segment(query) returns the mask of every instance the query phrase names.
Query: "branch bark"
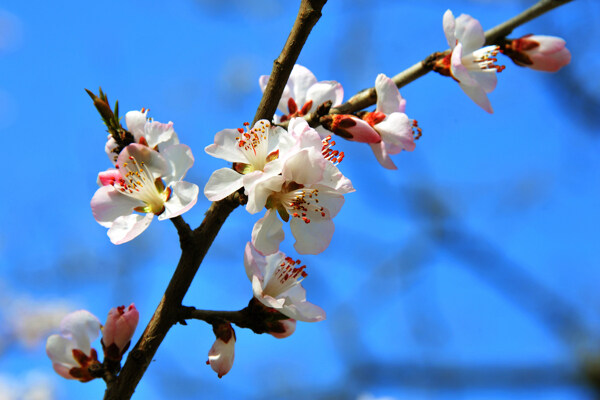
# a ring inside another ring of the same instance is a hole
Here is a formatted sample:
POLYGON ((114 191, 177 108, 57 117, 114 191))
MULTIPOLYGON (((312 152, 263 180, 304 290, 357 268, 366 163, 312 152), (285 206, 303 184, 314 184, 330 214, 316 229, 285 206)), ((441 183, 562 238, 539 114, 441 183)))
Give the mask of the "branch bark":
MULTIPOLYGON (((184 297, 217 233, 229 215, 241 202, 240 196, 237 192, 222 200, 212 203, 201 225, 192 232, 181 216, 172 220, 180 237, 182 255, 165 293, 154 314, 139 340, 129 354, 121 372, 115 380, 107 383, 104 400, 121 400, 130 399, 159 347, 173 325, 178 322, 177 318, 184 297)), ((321 11, 327 0, 302 0, 297 18, 286 43, 279 57, 275 60, 272 74, 254 118, 254 122, 263 119, 271 120, 291 71, 312 29, 321 16, 321 11)))

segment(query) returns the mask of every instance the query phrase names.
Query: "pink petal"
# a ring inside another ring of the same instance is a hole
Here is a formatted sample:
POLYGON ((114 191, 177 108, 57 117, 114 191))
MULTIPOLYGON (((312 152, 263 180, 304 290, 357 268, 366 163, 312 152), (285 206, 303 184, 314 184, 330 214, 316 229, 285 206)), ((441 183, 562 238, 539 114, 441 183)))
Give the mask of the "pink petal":
POLYGON ((485 35, 482 27, 479 21, 466 14, 461 14, 456 20, 455 25, 456 23, 455 33, 457 40, 462 44, 465 53, 470 53, 482 47, 485 42, 485 35))
POLYGON ((456 37, 455 33, 456 25, 454 16, 452 12, 448 9, 443 16, 443 29, 449 46, 453 50, 456 45, 456 37))

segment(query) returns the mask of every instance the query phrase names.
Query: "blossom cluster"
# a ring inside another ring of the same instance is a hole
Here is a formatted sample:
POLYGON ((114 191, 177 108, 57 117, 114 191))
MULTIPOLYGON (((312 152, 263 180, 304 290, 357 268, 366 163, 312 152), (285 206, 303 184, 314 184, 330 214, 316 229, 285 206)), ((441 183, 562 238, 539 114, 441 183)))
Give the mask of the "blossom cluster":
MULTIPOLYGON (((252 304, 273 318, 265 318, 266 331, 279 339, 290 336, 296 330, 296 321, 315 322, 325 320, 325 310, 307 301, 306 292, 301 283, 307 275, 307 266, 279 250, 285 238, 284 223, 289 223, 295 249, 298 254, 321 254, 331 243, 335 229, 333 219, 342 209, 346 195, 355 191, 352 183, 338 167, 348 152, 337 150, 332 134, 350 141, 368 144, 379 164, 388 170, 398 169, 391 156, 413 151, 422 133, 418 123, 406 114, 406 101, 399 92, 396 81, 381 72, 374 81, 375 110, 341 113, 344 92, 341 84, 335 81, 319 81, 308 68, 295 64, 278 104, 280 115, 238 128, 219 130, 204 152, 231 164, 213 172, 204 188, 204 194, 209 201, 219 201, 237 192, 246 201, 245 208, 251 214, 265 213, 255 222, 244 251, 243 262, 252 290, 252 304)), ((109 135, 104 150, 114 166, 98 174, 98 188, 91 201, 92 212, 97 222, 108 229, 107 235, 114 244, 122 244, 142 234, 156 215, 161 220, 177 217, 192 208, 197 200, 199 189, 197 185, 182 180, 195 161, 191 149, 180 142, 171 122, 164 124, 148 118, 146 110, 128 112, 125 117, 126 130, 133 139, 131 143, 121 143, 116 136, 109 135)), ((571 61, 563 39, 548 36, 528 35, 518 39, 505 39, 499 44, 486 46, 485 34, 480 23, 469 15, 462 14, 457 19, 449 9, 443 16, 443 30, 450 49, 430 65, 436 72, 452 78, 473 101, 489 113, 494 112, 487 96, 497 86, 497 76, 505 67, 497 64, 500 52, 509 57, 518 65, 544 71, 556 71, 571 61)), ((118 365, 129 344, 139 318, 138 310, 132 305, 111 310, 104 328, 95 316, 83 310, 68 315, 61 323, 61 333, 48 338, 47 352, 57 373, 64 377, 85 382, 97 377, 93 372, 109 365, 118 365), (105 357, 102 365, 90 343, 99 336, 102 330, 102 345, 105 357)), ((229 320, 212 321, 215 341, 208 353, 208 363, 220 378, 229 372, 234 362, 236 334, 229 320)), ((259 85, 264 92, 270 77, 266 75, 259 77, 259 85)))

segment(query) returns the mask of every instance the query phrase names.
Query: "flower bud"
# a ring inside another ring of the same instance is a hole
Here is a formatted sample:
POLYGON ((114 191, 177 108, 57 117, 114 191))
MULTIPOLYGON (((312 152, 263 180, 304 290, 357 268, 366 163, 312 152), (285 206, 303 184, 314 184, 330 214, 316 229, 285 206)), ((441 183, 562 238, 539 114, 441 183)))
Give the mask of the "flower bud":
POLYGON ((565 42, 562 38, 550 36, 538 35, 527 35, 520 38, 508 42, 501 51, 508 56, 518 65, 528 67, 536 70, 550 72, 555 72, 564 66, 570 63, 571 55, 569 51, 565 46, 565 42))
POLYGON ((113 360, 120 360, 122 356, 129 346, 139 320, 139 313, 133 302, 129 307, 121 306, 110 310, 105 324, 102 330, 103 334, 102 342, 104 351, 106 357, 113 360))
POLYGON ((276 321, 270 324, 270 329, 271 329, 268 333, 274 337, 280 339, 286 338, 290 336, 295 332, 296 326, 296 319, 286 319, 284 320, 276 321))
POLYGON ((221 378, 229 372, 233 365, 236 336, 231 324, 227 323, 217 325, 213 325, 213 329, 216 339, 208 354, 208 360, 206 363, 217 373, 219 378, 221 378))
POLYGON ((348 140, 364 143, 377 143, 381 141, 381 137, 369 124, 369 123, 355 116, 347 114, 335 114, 321 117, 320 122, 324 128, 348 140))

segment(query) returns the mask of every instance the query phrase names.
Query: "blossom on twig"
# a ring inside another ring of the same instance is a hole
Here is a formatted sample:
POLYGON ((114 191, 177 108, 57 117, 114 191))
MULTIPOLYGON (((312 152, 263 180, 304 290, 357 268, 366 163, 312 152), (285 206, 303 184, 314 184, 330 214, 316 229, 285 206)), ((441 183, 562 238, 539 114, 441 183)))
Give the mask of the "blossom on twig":
POLYGON ((564 66, 570 63, 571 57, 570 51, 566 47, 566 42, 562 38, 551 36, 529 34, 518 39, 510 40, 502 47, 500 51, 511 58, 517 65, 530 68, 535 70, 549 72, 556 72, 564 66))
POLYGON ((95 364, 99 364, 96 350, 91 347, 91 343, 98 338, 100 331, 101 325, 97 317, 85 310, 80 310, 69 314, 62 319, 60 326, 60 334, 51 335, 47 340, 46 347, 47 354, 53 363, 53 368, 58 374, 67 379, 76 379, 82 382, 87 382, 95 378, 90 373, 88 368, 95 364))
MULTIPOLYGON (((318 106, 327 101, 331 101, 334 107, 341 104, 343 97, 343 89, 340 83, 333 81, 321 81, 317 82, 315 75, 308 69, 302 65, 296 64, 293 68, 278 105, 278 108, 284 115, 280 117, 275 116, 275 122, 279 123, 287 121, 295 117, 301 117, 315 111, 318 106)), ((268 75, 262 75, 259 79, 259 85, 264 93, 270 76, 268 75)))
POLYGON ((221 378, 231 370, 234 361, 236 336, 231 324, 227 323, 223 323, 212 326, 216 337, 217 338, 209 351, 207 363, 218 374, 218 378, 221 378))
POLYGON ((180 144, 167 147, 159 153, 142 144, 130 144, 122 150, 117 159, 116 169, 110 169, 97 175, 100 186, 94 195, 91 202, 92 211, 97 222, 108 229, 108 236, 114 244, 124 243, 136 237, 147 228, 155 215, 161 220, 172 218, 182 214, 187 211, 196 203, 199 190, 197 185, 181 180, 193 164, 194 158, 188 146, 180 144))
POLYGON ((462 14, 456 19, 450 10, 447 10, 443 17, 443 28, 448 43, 452 51, 450 55, 438 61, 433 69, 443 75, 450 76, 456 80, 463 91, 478 105, 488 112, 494 113, 486 94, 494 90, 497 83, 496 73, 501 71, 506 67, 493 64, 497 61, 495 57, 499 50, 498 46, 490 46, 482 47, 485 43, 485 34, 479 21, 466 14, 462 14))
POLYGON ((115 360, 121 360, 122 356, 129 346, 132 337, 135 332, 139 319, 139 313, 133 303, 126 308, 123 306, 113 308, 109 311, 106 322, 102 329, 102 337, 101 341, 104 351, 105 357, 115 360))
MULTIPOLYGON (((324 310, 306 300, 306 292, 300 283, 307 275, 305 271, 306 266, 299 266, 301 261, 292 259, 281 252, 265 256, 250 243, 247 243, 244 255, 244 264, 247 275, 252 284, 254 297, 266 306, 277 310, 293 320, 298 320, 306 322, 314 322, 324 320, 326 316, 324 310)), ((290 321, 284 333, 289 337, 295 328, 295 324, 290 321)))

